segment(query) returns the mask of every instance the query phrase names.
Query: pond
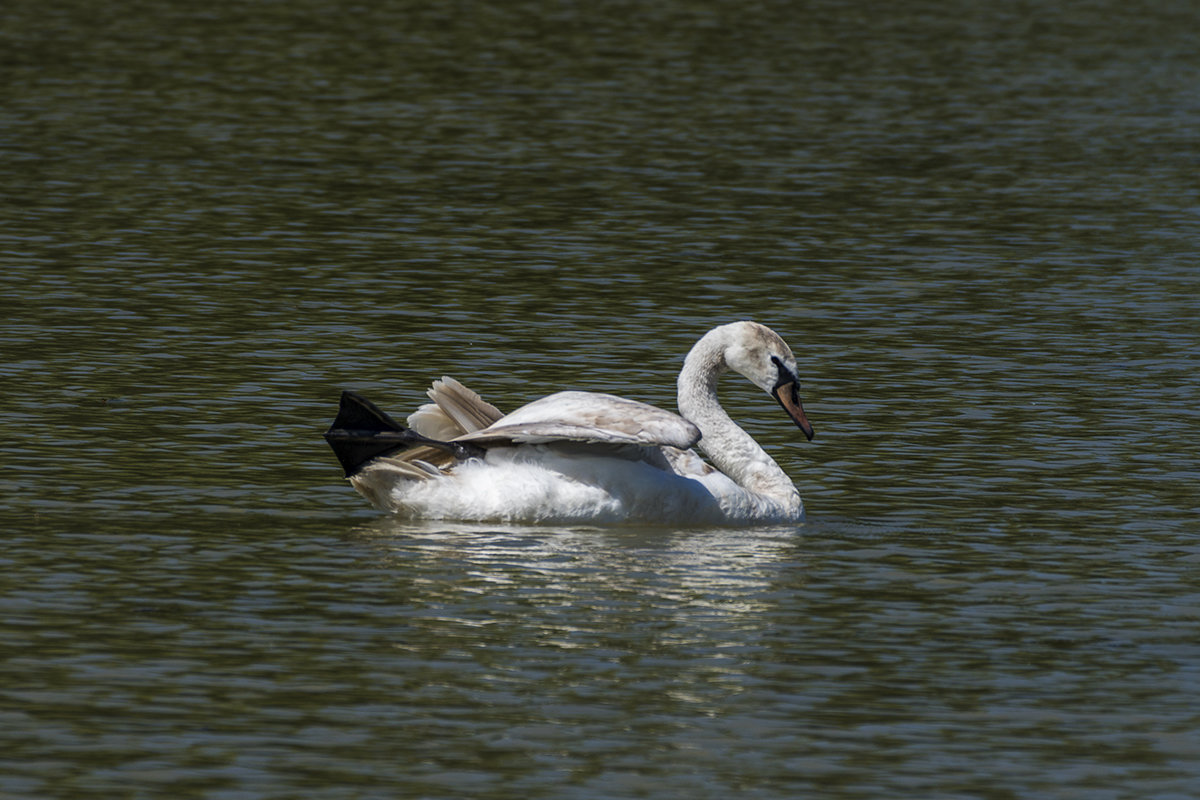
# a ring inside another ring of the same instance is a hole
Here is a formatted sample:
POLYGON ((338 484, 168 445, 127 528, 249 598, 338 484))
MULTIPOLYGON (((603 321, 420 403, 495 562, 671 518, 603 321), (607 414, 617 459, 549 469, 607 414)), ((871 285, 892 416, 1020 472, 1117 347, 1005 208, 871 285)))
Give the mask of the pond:
POLYGON ((1186 798, 1200 779, 1200 562, 1197 483, 1200 101, 1196 11, 1182 2, 1143 10, 1105 1, 1070 9, 965 4, 516 4, 498 6, 160 1, 104 15, 80 2, 6 10, 0 224, 3 576, 0 580, 0 794, 23 797, 252 798, 986 797, 1186 798), (731 377, 721 400, 797 482, 808 513, 802 525, 740 528, 503 526, 400 521, 374 511, 346 484, 322 438, 343 387, 361 391, 399 418, 416 408, 433 378, 452 374, 504 410, 562 388, 608 391, 674 409, 674 378, 690 345, 711 326, 748 317, 771 325, 795 350, 815 439, 807 443, 770 397, 731 377))

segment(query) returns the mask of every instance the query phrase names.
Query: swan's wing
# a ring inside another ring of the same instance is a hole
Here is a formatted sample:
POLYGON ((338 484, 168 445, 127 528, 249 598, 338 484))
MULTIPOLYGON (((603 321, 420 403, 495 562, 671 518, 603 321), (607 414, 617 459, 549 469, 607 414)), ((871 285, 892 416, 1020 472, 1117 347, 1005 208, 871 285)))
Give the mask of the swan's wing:
POLYGON ((408 426, 423 435, 443 442, 487 427, 504 416, 496 407, 486 402, 476 393, 449 376, 444 376, 439 380, 435 381, 426 393, 433 402, 422 406, 407 418, 408 426))
POLYGON ((667 446, 688 449, 700 440, 700 431, 696 426, 676 414, 640 402, 602 393, 568 391, 554 394, 532 402, 501 418, 485 428, 458 437, 455 441, 470 442, 484 445, 494 443, 545 443, 567 441, 603 444, 633 444, 647 446, 667 446))
POLYGON ((440 380, 435 381, 427 393, 440 409, 457 423, 467 433, 487 427, 503 417, 503 412, 484 400, 475 392, 456 380, 448 376, 443 376, 440 380))

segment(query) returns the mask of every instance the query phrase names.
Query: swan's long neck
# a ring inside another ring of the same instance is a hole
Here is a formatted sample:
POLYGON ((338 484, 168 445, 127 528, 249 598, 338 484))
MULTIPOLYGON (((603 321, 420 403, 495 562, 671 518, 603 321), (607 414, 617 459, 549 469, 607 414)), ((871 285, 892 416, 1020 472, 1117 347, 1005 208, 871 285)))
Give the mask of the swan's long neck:
POLYGON ((721 406, 717 394, 718 379, 729 369, 724 354, 727 345, 718 328, 701 339, 688 354, 678 378, 678 404, 681 415, 696 425, 703 434, 699 445, 715 466, 741 486, 749 491, 786 504, 799 503, 799 495, 791 479, 751 436, 733 421, 721 406))

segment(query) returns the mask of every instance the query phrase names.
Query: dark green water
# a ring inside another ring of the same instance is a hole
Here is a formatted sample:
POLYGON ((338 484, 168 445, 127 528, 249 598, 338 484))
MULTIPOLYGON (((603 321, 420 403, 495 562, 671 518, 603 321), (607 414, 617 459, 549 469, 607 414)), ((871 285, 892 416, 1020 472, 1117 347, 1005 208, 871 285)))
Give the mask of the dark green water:
POLYGON ((0 10, 0 465, 0 798, 782 798, 1192 798, 1200 779, 1200 537, 1197 455, 1200 331, 1200 15, 1191 4, 766 3, 438 4, 207 3, 15 3, 0 10), (711 325, 749 316, 778 329, 796 350, 817 440, 805 444, 766 395, 730 380, 724 401, 797 480, 809 513, 802 527, 727 530, 518 528, 398 524, 374 513, 345 484, 321 438, 342 387, 358 388, 401 415, 420 402, 430 379, 451 373, 506 410, 561 387, 613 391, 670 408, 682 354, 711 325))

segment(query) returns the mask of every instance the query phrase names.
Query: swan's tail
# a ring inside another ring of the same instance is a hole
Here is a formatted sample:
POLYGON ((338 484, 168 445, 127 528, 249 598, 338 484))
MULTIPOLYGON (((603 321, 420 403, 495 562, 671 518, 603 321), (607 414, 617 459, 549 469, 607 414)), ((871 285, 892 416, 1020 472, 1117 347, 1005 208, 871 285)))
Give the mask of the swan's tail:
POLYGON ((377 458, 418 446, 432 447, 449 452, 457 458, 463 459, 482 455, 482 449, 474 445, 433 440, 401 425, 367 399, 351 391, 343 391, 337 416, 324 436, 336 455, 348 478, 358 473, 366 464, 377 458))

